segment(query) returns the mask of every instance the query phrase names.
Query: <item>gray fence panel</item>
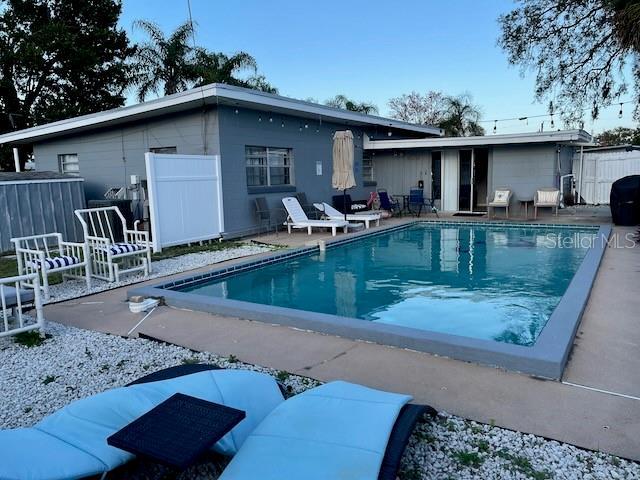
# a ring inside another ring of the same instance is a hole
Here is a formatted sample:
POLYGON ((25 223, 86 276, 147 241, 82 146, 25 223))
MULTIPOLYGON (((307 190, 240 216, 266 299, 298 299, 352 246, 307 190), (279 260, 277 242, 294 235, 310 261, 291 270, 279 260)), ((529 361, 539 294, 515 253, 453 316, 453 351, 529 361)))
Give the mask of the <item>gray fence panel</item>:
POLYGON ((0 252, 8 252, 13 250, 13 245, 9 240, 14 237, 56 232, 62 233, 64 239, 70 241, 82 241, 82 229, 74 214, 75 209, 85 208, 85 200, 83 182, 76 180, 67 181, 55 180, 53 181, 25 182, 0 182, 0 252))

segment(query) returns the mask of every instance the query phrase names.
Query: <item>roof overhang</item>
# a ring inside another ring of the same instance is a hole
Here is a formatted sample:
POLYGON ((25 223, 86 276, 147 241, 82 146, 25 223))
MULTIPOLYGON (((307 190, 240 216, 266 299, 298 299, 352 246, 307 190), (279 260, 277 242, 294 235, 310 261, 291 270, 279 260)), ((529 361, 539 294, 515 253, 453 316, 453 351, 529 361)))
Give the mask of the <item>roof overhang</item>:
POLYGON ((546 143, 579 145, 592 145, 592 137, 585 130, 563 130, 565 131, 541 132, 514 134, 459 137, 426 138, 399 140, 371 140, 365 137, 363 148, 370 150, 408 149, 421 148, 473 147, 475 146, 482 147, 501 145, 532 144, 542 144, 546 143))
POLYGON ((194 109, 207 105, 225 105, 242 107, 324 121, 333 121, 361 127, 379 127, 409 132, 426 136, 439 136, 444 133, 438 128, 426 125, 418 125, 388 118, 354 112, 249 89, 221 84, 211 84, 205 86, 134 105, 68 119, 0 135, 0 144, 18 144, 31 143, 64 135, 74 134, 99 128, 112 127, 135 121, 194 109))

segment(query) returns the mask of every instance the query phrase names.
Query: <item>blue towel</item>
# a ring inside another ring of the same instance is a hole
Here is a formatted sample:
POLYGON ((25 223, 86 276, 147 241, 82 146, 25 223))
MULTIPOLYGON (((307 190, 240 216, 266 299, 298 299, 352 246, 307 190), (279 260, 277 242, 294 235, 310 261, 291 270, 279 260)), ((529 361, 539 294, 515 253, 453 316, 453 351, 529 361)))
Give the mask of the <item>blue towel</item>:
POLYGON ((118 388, 76 401, 42 420, 32 428, 0 431, 0 480, 56 480, 81 478, 111 470, 133 458, 131 454, 110 446, 105 442, 108 437, 175 393, 179 392, 246 411, 246 418, 214 446, 214 450, 225 455, 235 454, 255 427, 278 405, 284 400, 275 380, 268 375, 247 370, 212 370, 161 381, 118 388))
POLYGON ((377 480, 390 434, 401 408, 411 400, 410 396, 385 392, 341 381, 337 381, 309 390, 290 399, 275 408, 245 441, 242 447, 222 474, 219 480, 280 480, 284 479, 325 480, 377 480))

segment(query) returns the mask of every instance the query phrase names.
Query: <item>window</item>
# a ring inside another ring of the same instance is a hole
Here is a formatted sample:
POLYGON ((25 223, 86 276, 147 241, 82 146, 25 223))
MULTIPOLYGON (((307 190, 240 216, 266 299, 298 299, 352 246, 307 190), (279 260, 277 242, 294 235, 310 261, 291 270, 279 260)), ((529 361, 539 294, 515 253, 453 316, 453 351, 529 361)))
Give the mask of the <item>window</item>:
POLYGON ((177 147, 173 146, 168 146, 170 147, 155 147, 149 148, 149 152, 159 154, 176 154, 177 152, 177 147))
POLYGON ((73 175, 78 176, 80 175, 79 170, 79 166, 78 155, 74 153, 75 154, 62 154, 58 155, 58 165, 60 173, 69 174, 73 175))
POLYGON ((247 146, 245 151, 246 155, 246 161, 247 183, 248 187, 265 186, 273 186, 292 185, 292 149, 267 147, 247 146))
POLYGON ((363 180, 366 182, 373 182, 375 181, 374 177, 374 173, 373 160, 370 154, 363 154, 362 167, 363 180))

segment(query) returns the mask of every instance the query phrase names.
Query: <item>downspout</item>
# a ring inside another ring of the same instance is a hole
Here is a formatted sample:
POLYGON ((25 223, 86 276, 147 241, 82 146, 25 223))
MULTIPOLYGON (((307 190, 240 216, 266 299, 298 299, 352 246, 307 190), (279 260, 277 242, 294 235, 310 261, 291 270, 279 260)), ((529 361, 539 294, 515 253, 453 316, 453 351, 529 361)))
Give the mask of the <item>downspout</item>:
POLYGON ((584 151, 584 147, 582 144, 580 147, 580 175, 578 185, 578 203, 581 204, 582 200, 581 193, 582 189, 583 175, 584 151))
POLYGON ((15 169, 16 172, 21 172, 20 163, 19 151, 18 148, 14 147, 13 149, 13 153, 15 169))

